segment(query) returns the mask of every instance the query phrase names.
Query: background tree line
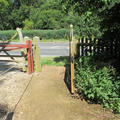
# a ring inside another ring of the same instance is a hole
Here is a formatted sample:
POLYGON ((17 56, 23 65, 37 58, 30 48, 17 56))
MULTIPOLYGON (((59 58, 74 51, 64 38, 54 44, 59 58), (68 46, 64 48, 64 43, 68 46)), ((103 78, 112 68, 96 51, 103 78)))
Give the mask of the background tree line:
POLYGON ((120 32, 120 0, 0 0, 0 30, 16 29, 16 27, 20 27, 24 29, 51 29, 68 28, 71 23, 73 24, 75 28, 75 32, 81 36, 89 36, 93 35, 97 37, 101 37, 102 36, 106 37, 106 35, 110 35, 114 33, 118 33, 116 34, 117 36, 120 32))

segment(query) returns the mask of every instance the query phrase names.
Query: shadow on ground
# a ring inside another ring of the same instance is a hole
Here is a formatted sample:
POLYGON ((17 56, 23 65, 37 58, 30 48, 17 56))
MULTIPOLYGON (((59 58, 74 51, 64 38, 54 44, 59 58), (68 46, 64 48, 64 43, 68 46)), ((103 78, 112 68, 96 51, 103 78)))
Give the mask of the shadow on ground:
POLYGON ((19 71, 17 70, 21 71, 22 70, 15 65, 9 62, 12 62, 8 60, 7 61, 3 60, 0 60, 0 76, 2 74, 3 75, 11 71, 17 71, 15 70, 19 71))
POLYGON ((66 86, 70 93, 71 93, 71 87, 70 74, 70 67, 69 63, 70 65, 69 61, 69 57, 67 56, 63 56, 65 57, 61 56, 59 57, 55 57, 54 60, 56 63, 63 62, 65 65, 64 64, 65 68, 65 72, 64 81, 66 85, 66 86))
POLYGON ((71 87, 70 74, 70 67, 71 66, 67 65, 65 67, 65 72, 64 81, 66 85, 66 86, 70 93, 71 93, 71 87))
POLYGON ((15 65, 11 63, 8 63, 12 61, 8 61, 0 60, 0 84, 1 86, 4 82, 4 81, 7 77, 8 76, 5 77, 6 74, 10 72, 22 71, 22 69, 18 68, 17 65, 15 65))
POLYGON ((5 120, 12 120, 14 113, 15 112, 10 112, 7 116, 5 120))
POLYGON ((0 103, 0 120, 12 120, 14 112, 8 112, 9 110, 7 106, 8 105, 1 105, 0 103))
POLYGON ((54 60, 56 63, 62 62, 66 64, 65 65, 69 64, 69 57, 64 56, 66 57, 61 56, 59 57, 55 57, 54 60))

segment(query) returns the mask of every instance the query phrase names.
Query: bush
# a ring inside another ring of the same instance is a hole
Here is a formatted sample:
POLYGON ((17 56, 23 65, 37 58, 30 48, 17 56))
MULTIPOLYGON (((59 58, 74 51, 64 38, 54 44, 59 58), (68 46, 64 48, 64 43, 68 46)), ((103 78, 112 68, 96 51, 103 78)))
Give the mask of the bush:
POLYGON ((116 113, 120 113, 120 80, 120 76, 113 67, 109 65, 105 66, 104 63, 96 60, 91 56, 87 57, 83 58, 85 59, 78 58, 80 59, 76 61, 75 81, 75 85, 79 92, 82 92, 86 97, 88 99, 95 102, 96 103, 103 104, 105 108, 110 108, 116 113))
MULTIPOLYGON (((41 38, 42 39, 64 39, 62 38, 67 39, 69 38, 69 30, 65 29, 60 29, 58 30, 22 30, 23 36, 27 36, 31 38, 34 38, 32 37, 37 36, 41 38)), ((16 32, 15 30, 8 30, 6 31, 0 31, 0 40, 10 40, 11 38, 16 32)), ((17 38, 14 39, 18 39, 18 35, 17 38)))
POLYGON ((0 31, 0 40, 7 40, 11 39, 11 37, 17 32, 14 30, 9 30, 5 31, 0 31))

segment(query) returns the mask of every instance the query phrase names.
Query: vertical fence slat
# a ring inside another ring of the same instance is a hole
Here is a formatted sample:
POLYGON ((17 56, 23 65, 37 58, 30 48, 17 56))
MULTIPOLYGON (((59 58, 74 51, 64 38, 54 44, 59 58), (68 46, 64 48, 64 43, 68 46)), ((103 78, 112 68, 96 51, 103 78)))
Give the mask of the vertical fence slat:
POLYGON ((98 40, 97 47, 97 53, 100 54, 100 40, 98 40))
POLYGON ((84 38, 82 38, 81 41, 81 56, 84 56, 84 38))
POLYGON ((85 45, 86 43, 85 48, 85 56, 87 56, 88 46, 88 37, 86 37, 85 40, 85 45))
POLYGON ((93 53, 96 53, 96 42, 97 42, 95 38, 93 37, 92 36, 93 46, 93 53))
POLYGON ((110 56, 114 55, 113 54, 114 48, 113 49, 113 44, 114 40, 113 40, 109 43, 111 43, 110 46, 110 56))
POLYGON ((78 44, 79 48, 79 56, 82 56, 82 48, 81 44, 82 42, 82 38, 80 38, 79 41, 79 46, 78 44))
POLYGON ((90 46, 89 44, 90 48, 89 46, 90 52, 91 54, 92 52, 92 39, 90 37, 90 46))

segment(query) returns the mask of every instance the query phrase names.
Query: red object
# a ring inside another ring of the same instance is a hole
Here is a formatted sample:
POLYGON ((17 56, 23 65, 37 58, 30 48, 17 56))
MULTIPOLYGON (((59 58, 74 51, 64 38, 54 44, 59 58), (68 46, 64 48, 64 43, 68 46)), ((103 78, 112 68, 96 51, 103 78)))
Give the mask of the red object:
POLYGON ((7 51, 21 49, 27 49, 27 53, 28 67, 28 74, 32 74, 34 71, 33 57, 32 48, 32 43, 29 39, 28 41, 27 39, 26 44, 8 44, 4 43, 0 44, 0 47, 2 47, 2 49, 0 49, 0 51, 7 51), (12 47, 10 48, 4 48, 6 47, 12 47))
POLYGON ((26 40, 27 47, 28 45, 27 51, 28 65, 28 74, 30 74, 34 72, 33 59, 32 47, 32 43, 29 39, 27 42, 26 40))
POLYGON ((29 47, 25 44, 0 44, 0 47, 17 47, 22 48, 26 48, 29 47))

